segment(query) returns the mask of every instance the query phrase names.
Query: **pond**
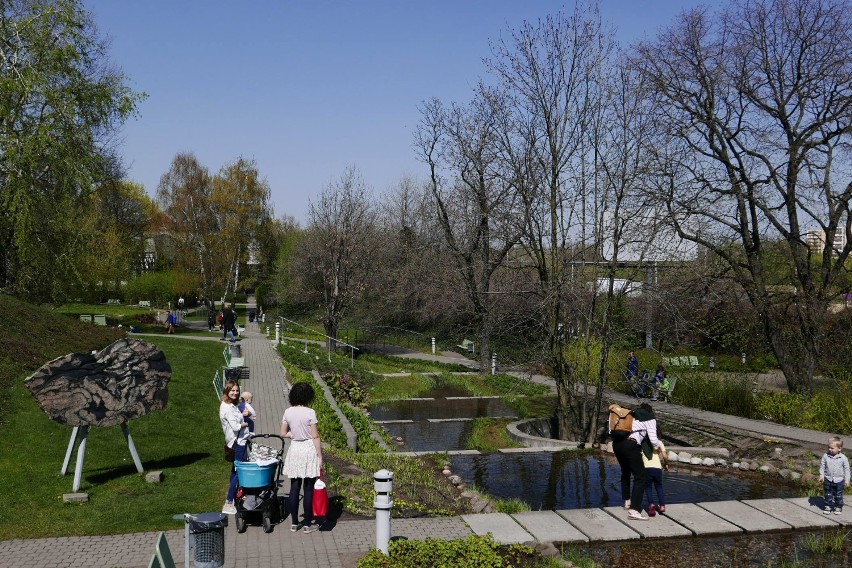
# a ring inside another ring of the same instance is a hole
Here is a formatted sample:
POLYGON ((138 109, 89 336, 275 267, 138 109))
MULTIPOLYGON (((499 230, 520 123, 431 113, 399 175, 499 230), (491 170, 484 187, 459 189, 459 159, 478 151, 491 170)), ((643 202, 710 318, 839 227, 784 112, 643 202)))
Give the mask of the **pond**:
POLYGON ((577 546, 578 551, 594 560, 601 566, 617 566, 621 568, 644 568, 651 566, 658 568, 761 568, 786 566, 800 568, 812 567, 827 568, 849 567, 852 554, 848 538, 841 551, 829 553, 813 553, 808 545, 809 542, 819 542, 824 538, 831 539, 839 530, 845 533, 844 528, 833 531, 798 532, 726 537, 689 538, 672 540, 647 539, 639 541, 585 545, 577 546))
MULTIPOLYGON (((503 454, 459 455, 451 457, 453 473, 460 476, 466 484, 475 486, 492 496, 505 499, 518 498, 535 510, 569 509, 617 506, 623 503, 620 490, 620 468, 614 456, 597 452, 562 451, 503 454)), ((794 487, 785 483, 772 481, 759 475, 747 476, 707 467, 691 468, 674 465, 671 471, 664 473, 664 486, 667 504, 742 499, 757 499, 801 496, 794 487)))
POLYGON ((464 449, 472 424, 472 419, 478 417, 502 417, 517 418, 517 413, 497 397, 469 397, 462 391, 447 386, 426 393, 422 398, 401 400, 375 405, 369 408, 370 416, 381 424, 392 437, 401 437, 405 444, 404 449, 408 451, 443 451, 464 449))

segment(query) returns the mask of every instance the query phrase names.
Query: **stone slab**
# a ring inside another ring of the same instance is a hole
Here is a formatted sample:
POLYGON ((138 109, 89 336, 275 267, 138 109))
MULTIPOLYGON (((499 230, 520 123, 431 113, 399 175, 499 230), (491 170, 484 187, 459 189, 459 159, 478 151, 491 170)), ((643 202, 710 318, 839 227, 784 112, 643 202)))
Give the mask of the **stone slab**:
POLYGON ((562 517, 553 511, 528 511, 515 514, 511 516, 540 542, 573 543, 588 542, 588 537, 578 530, 562 517))
POLYGON ((615 506, 610 507, 605 507, 604 511, 609 514, 617 520, 640 534, 644 538, 667 538, 687 536, 692 536, 692 532, 688 529, 663 515, 658 515, 645 521, 628 520, 627 512, 623 507, 615 506))
MULTIPOLYGON (((825 506, 823 497, 817 497, 789 498, 785 500, 789 502, 806 509, 816 514, 823 515, 823 511, 825 506)), ((852 525, 852 506, 847 505, 842 511, 840 515, 830 514, 830 520, 844 526, 852 525)))
POLYGON ((795 529, 804 529, 830 527, 835 527, 840 524, 831 519, 834 515, 828 516, 805 509, 782 498, 773 498, 775 499, 743 500, 742 502, 750 506, 776 518, 790 525, 795 529))
POLYGON ((500 453, 507 454, 530 453, 553 452, 551 453, 559 452, 565 449, 564 447, 556 446, 544 446, 540 447, 533 447, 511 448, 504 448, 497 450, 500 453))
POLYGON ((708 511, 691 502, 681 504, 671 504, 667 506, 664 516, 673 520, 688 529, 696 536, 702 536, 743 533, 743 529, 708 511))
POLYGON ((88 493, 80 492, 70 493, 63 494, 62 498, 63 502, 70 503, 83 503, 88 502, 89 498, 88 493))
POLYGON ((792 529, 791 525, 778 519, 755 508, 738 501, 700 502, 698 506, 705 509, 750 533, 756 533, 787 530, 792 529))
POLYGON ((503 513, 488 513, 486 514, 480 514, 462 515, 462 519, 476 535, 484 535, 491 533, 495 541, 502 544, 513 544, 531 542, 536 539, 522 527, 510 515, 503 513))
MULTIPOLYGON (((568 510, 557 510, 556 513, 589 538, 590 541, 614 541, 640 539, 640 534, 628 526, 615 520, 612 516, 601 509, 572 509, 568 510)), ((626 515, 625 510, 621 509, 622 513, 626 515)))

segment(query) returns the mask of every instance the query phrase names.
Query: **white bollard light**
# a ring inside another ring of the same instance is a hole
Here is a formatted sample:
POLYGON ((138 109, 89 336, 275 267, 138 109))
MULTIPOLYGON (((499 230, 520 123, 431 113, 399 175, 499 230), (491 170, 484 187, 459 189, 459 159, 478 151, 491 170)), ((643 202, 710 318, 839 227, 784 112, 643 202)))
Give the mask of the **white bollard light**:
POLYGON ((374 489, 376 493, 374 504, 376 511, 376 548, 386 555, 389 554, 388 547, 391 535, 391 511, 393 504, 391 494, 393 487, 393 472, 383 469, 374 473, 374 489))
POLYGON ((496 375, 496 370, 497 366, 496 361, 496 354, 492 352, 491 365, 491 373, 492 375, 496 375))
POLYGON ((432 354, 435 355, 436 353, 436 340, 433 336, 431 339, 432 350, 432 354))
POLYGON ((276 322, 275 327, 275 341, 277 344, 280 340, 280 322, 276 322))

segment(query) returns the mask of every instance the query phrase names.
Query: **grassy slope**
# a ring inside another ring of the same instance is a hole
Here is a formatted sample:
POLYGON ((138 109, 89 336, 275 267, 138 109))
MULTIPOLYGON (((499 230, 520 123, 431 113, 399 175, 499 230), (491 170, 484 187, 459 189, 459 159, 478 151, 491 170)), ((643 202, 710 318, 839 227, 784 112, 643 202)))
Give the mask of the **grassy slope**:
POLYGON ((0 461, 0 478, 5 481, 8 497, 0 513, 0 532, 6 539, 65 535, 102 534, 180 528, 170 515, 182 512, 217 511, 221 505, 227 485, 228 468, 223 459, 221 431, 218 422, 218 404, 211 385, 212 374, 221 363, 221 344, 162 337, 153 342, 165 352, 173 368, 168 408, 131 422, 129 429, 146 470, 164 470, 165 483, 148 485, 136 471, 119 427, 90 430, 81 490, 89 493, 90 503, 79 505, 62 503, 61 494, 71 492, 74 464, 73 457, 66 477, 58 476, 72 428, 55 423, 40 410, 22 380, 46 361, 69 352, 84 352, 102 348, 123 334, 113 329, 84 324, 59 314, 35 308, 0 294, 0 332, 5 340, 0 360, 0 386, 7 386, 0 426, 0 439, 6 440, 0 461))

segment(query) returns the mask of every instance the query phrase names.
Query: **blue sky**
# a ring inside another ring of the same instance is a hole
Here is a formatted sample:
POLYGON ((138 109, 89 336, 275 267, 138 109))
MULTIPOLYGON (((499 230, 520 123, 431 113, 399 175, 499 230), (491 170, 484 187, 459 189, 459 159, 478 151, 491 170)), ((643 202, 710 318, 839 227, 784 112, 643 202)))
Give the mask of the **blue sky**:
MULTIPOLYGON (((412 148, 412 135, 419 118, 417 104, 431 97, 464 103, 485 71, 481 59, 490 55, 489 43, 527 20, 533 21, 562 9, 573 10, 573 3, 532 0, 329 1, 259 0, 248 2, 213 0, 84 0, 102 34, 110 39, 110 62, 125 72, 133 89, 149 94, 140 105, 138 117, 128 121, 121 134, 121 150, 133 181, 142 183, 151 195, 177 152, 193 152, 213 173, 240 157, 253 159, 271 187, 276 216, 289 215, 306 222, 309 201, 353 164, 377 195, 408 175, 423 179, 427 173, 412 148)), ((601 0, 603 18, 618 29, 618 37, 624 44, 653 33, 686 7, 701 3, 694 0, 601 0)))

